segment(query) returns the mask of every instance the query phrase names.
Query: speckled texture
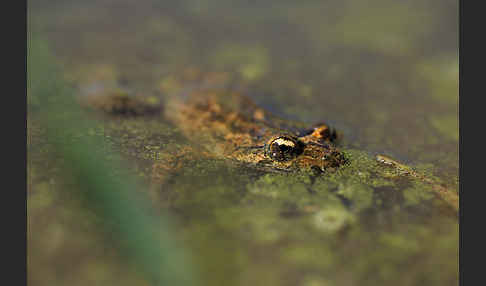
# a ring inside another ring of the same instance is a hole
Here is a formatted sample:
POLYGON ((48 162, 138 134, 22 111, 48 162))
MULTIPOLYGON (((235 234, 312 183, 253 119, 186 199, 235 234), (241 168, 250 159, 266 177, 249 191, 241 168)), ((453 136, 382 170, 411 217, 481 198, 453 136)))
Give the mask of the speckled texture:
MULTIPOLYGON (((56 3, 42 7, 35 2, 30 5, 35 29, 48 40, 52 54, 63 67, 64 78, 77 90, 97 83, 130 91, 128 96, 160 105, 161 111, 145 113, 143 108, 129 116, 92 111, 89 116, 97 122, 90 129, 71 130, 66 141, 94 137, 103 139, 104 161, 121 154, 126 162, 107 171, 122 181, 128 175, 137 177, 146 185, 135 192, 148 192, 156 213, 170 213, 175 226, 174 234, 191 253, 202 285, 458 285, 458 230, 457 209, 447 202, 458 195, 457 40, 457 3, 453 1, 408 1, 393 3, 378 0, 366 5, 349 0, 330 3, 308 1, 298 4, 287 2, 274 6, 253 7, 243 3, 208 1, 179 1, 165 5, 151 1, 141 2, 135 8, 130 1, 81 2, 71 5, 56 3), (168 94, 186 86, 176 86, 172 77, 190 69, 235 75, 234 90, 245 87, 245 93, 263 110, 272 112, 288 123, 303 122, 310 126, 323 121, 336 128, 341 139, 337 146, 350 161, 332 172, 317 174, 306 170, 287 173, 269 172, 238 161, 214 155, 214 150, 196 144, 183 129, 166 120, 163 112, 168 94), (377 153, 393 158, 433 181, 429 184, 376 161, 377 153), (169 161, 180 170, 159 177, 169 161), (438 196, 434 184, 445 186, 451 197, 438 196)), ((57 156, 40 120, 44 107, 35 95, 46 81, 40 81, 40 86, 29 86, 28 213, 29 281, 33 285, 87 285, 91 284, 150 285, 111 243, 124 238, 101 235, 102 218, 84 208, 69 191, 73 187, 65 173, 64 158, 57 156)), ((40 74, 48 76, 52 58, 35 63, 43 68, 40 74)))

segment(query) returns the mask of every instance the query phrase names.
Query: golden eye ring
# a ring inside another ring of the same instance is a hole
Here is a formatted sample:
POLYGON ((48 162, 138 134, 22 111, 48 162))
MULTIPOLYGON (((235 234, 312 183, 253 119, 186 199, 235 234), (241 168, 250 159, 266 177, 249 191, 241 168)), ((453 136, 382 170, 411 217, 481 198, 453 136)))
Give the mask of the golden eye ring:
POLYGON ((303 143, 295 137, 287 135, 283 135, 270 139, 265 147, 265 152, 267 156, 276 161, 287 161, 292 159, 299 155, 303 152, 304 147, 304 143, 303 143))

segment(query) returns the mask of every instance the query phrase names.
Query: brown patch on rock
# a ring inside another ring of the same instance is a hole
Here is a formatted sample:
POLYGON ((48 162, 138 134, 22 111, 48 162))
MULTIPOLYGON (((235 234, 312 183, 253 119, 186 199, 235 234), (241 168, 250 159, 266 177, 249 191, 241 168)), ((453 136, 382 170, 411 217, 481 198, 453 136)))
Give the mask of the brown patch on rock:
POLYGON ((122 92, 112 92, 106 95, 97 95, 87 96, 81 100, 81 105, 98 110, 111 115, 126 116, 142 116, 159 114, 161 110, 161 104, 159 99, 155 97, 129 95, 122 92))

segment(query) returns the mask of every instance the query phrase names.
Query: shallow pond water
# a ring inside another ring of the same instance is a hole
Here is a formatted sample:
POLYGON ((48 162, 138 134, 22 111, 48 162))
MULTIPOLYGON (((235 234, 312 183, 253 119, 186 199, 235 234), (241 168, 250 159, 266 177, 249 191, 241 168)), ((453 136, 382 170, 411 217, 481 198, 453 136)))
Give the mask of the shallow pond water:
MULTIPOLYGON (((374 154, 385 154, 411 166, 440 182, 455 196, 458 192, 458 5, 457 1, 319 1, 266 1, 262 3, 239 1, 102 1, 30 1, 30 30, 42 35, 48 43, 51 53, 62 67, 65 79, 78 91, 99 86, 121 87, 164 104, 172 77, 194 68, 204 73, 223 72, 234 75, 245 85, 245 94, 262 108, 289 122, 302 122, 310 125, 324 121, 336 128, 342 137, 340 146, 351 162, 336 172, 317 176, 309 172, 275 173, 262 171, 218 157, 198 156, 206 150, 156 112, 146 116, 109 116, 93 113, 98 125, 79 136, 101 135, 111 152, 122 155, 128 164, 112 172, 122 180, 126 171, 150 184, 148 193, 156 210, 167 210, 173 217, 176 237, 190 251, 199 285, 389 285, 458 285, 458 213, 437 196, 430 185, 410 178, 397 176, 374 160, 374 154), (181 161, 179 169, 155 184, 152 179, 158 163, 182 151, 191 149, 192 159, 181 161)), ((40 285, 84 285, 92 283, 147 285, 130 263, 124 262, 105 236, 97 235, 99 226, 94 215, 81 210, 63 194, 62 158, 54 157, 40 125, 35 119, 43 107, 32 98, 29 126, 29 216, 30 282, 40 285), (82 220, 81 228, 72 227, 82 220)))

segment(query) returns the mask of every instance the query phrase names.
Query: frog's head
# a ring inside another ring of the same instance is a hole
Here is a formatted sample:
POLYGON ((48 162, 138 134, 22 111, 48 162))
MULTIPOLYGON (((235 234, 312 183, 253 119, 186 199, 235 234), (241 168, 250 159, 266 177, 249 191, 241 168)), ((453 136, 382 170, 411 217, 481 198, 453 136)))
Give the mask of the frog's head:
MULTIPOLYGON (((239 136, 230 137, 233 141, 233 145, 237 147, 231 151, 230 157, 239 161, 254 164, 261 169, 272 171, 289 171, 310 170, 323 172, 338 167, 346 162, 344 155, 334 145, 336 137, 336 133, 324 124, 320 124, 315 127, 299 133, 279 133, 274 130, 268 130, 260 134, 261 139, 253 140, 251 135, 246 134, 239 136), (257 145, 250 145, 252 142, 261 143, 257 145)), ((254 132, 258 134, 258 130, 254 132)))
POLYGON ((338 149, 327 142, 310 134, 310 135, 299 137, 293 135, 281 134, 270 139, 265 145, 264 149, 265 151, 266 163, 283 170, 302 169, 324 171, 331 168, 335 168, 341 165, 346 161, 343 155, 338 149))

